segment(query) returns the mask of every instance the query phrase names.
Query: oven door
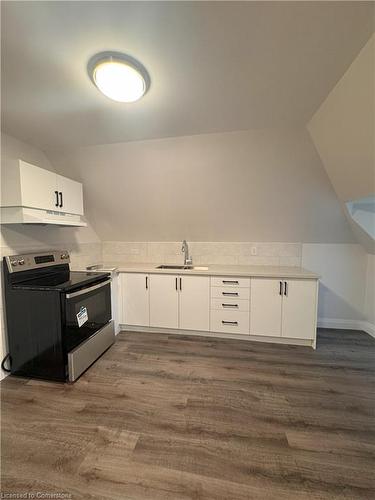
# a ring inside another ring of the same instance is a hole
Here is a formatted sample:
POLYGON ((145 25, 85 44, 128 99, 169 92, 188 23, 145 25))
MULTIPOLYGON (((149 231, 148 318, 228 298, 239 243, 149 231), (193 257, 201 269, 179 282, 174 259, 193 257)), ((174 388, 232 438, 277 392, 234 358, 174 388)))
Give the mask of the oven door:
POLYGON ((63 332, 64 345, 67 353, 72 350, 87 339, 103 328, 111 319, 111 281, 110 279, 70 293, 66 293, 64 297, 63 332))

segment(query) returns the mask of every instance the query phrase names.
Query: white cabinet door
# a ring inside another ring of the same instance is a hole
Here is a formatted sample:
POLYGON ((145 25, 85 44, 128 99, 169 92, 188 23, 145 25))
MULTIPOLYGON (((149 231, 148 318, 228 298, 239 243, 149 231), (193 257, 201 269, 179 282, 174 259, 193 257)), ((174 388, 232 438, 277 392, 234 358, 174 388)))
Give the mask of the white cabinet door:
POLYGON ((59 193, 59 201, 60 201, 58 210, 67 213, 79 215, 83 215, 83 201, 82 184, 76 181, 72 180, 60 175, 57 175, 57 189, 59 193))
POLYGON ((314 339, 316 332, 316 313, 317 281, 313 280, 286 280, 284 285, 285 289, 283 299, 282 324, 282 336, 287 338, 314 339))
POLYGON ((180 276, 179 279, 178 286, 180 290, 179 305, 179 328, 184 329, 207 331, 209 330, 210 298, 210 278, 203 276, 180 276))
POLYGON ((149 326, 149 286, 150 280, 148 274, 128 273, 123 273, 121 282, 122 302, 122 317, 121 324, 140 326, 149 326))
POLYGON ((150 276, 150 326, 154 327, 169 328, 178 328, 178 319, 179 287, 178 276, 172 275, 161 275, 155 274, 150 276))
POLYGON ((46 170, 20 160, 19 162, 21 195, 21 205, 25 207, 35 208, 47 210, 59 210, 57 204, 57 188, 56 173, 46 170))
POLYGON ((262 278, 252 278, 250 288, 250 334, 255 335, 272 336, 277 337, 281 336, 281 322, 282 300, 280 285, 280 280, 276 279, 262 278))

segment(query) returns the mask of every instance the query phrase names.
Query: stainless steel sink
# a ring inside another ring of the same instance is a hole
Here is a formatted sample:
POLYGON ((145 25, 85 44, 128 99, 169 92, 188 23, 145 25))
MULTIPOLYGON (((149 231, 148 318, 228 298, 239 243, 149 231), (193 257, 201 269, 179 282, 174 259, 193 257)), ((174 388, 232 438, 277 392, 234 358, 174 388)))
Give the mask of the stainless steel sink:
POLYGON ((176 270, 200 270, 205 271, 203 270, 208 270, 208 267, 203 266, 181 265, 160 265, 155 268, 157 269, 176 270))

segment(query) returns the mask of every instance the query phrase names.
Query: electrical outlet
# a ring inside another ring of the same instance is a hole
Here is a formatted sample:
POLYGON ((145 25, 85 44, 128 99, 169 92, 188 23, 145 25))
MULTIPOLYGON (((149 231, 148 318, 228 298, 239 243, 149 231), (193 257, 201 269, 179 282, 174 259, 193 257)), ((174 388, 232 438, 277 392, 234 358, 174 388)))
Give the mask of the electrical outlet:
POLYGON ((256 256, 257 254, 257 248, 258 247, 255 246, 251 247, 251 254, 252 256, 256 256))

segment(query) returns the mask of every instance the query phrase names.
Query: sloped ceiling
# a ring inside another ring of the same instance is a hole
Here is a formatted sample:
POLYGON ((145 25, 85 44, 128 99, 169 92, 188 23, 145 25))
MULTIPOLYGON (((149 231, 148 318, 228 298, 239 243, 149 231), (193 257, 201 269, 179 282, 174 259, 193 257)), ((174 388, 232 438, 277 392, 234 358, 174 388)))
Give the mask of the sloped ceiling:
MULTIPOLYGON (((343 76, 314 115, 308 125, 308 129, 325 168, 355 235, 358 241, 371 253, 375 253, 375 241, 361 227, 345 206, 345 202, 361 199, 375 194, 375 35, 373 35, 362 49, 343 76)), ((375 214, 369 212, 368 217, 373 218, 375 223, 375 214)))
POLYGON ((274 130, 255 130, 215 134, 209 134, 85 147, 62 152, 49 153, 49 160, 60 172, 83 181, 86 213, 101 240, 139 241, 181 241, 186 238, 191 241, 260 241, 327 243, 351 243, 355 241, 317 153, 305 128, 274 130))
POLYGON ((156 138, 258 128, 297 126, 305 124, 344 72, 369 37, 372 30, 374 2, 47 2, 4 1, 2 5, 2 123, 4 131, 43 149, 64 148, 156 138), (101 95, 90 81, 86 73, 87 60, 95 53, 104 50, 120 50, 138 58, 148 69, 152 80, 151 89, 141 101, 130 105, 116 103, 101 95))
POLYGON ((334 88, 314 115, 308 125, 308 129, 311 135, 338 196, 343 201, 350 201, 369 196, 375 193, 375 36, 374 34, 363 48, 334 88))

